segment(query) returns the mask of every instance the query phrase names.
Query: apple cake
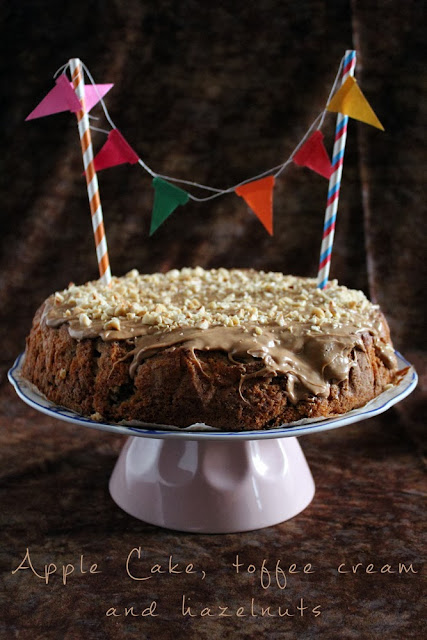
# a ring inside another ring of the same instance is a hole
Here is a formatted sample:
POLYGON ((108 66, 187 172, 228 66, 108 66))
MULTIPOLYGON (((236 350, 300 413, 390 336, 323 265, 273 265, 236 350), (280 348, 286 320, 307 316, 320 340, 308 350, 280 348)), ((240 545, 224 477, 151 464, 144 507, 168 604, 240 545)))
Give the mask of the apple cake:
POLYGON ((108 287, 96 281, 77 286, 72 284, 66 289, 50 296, 37 311, 27 341, 23 375, 51 401, 96 420, 115 423, 135 421, 157 425, 185 427, 199 422, 226 431, 269 429, 305 418, 319 418, 345 413, 364 404, 379 394, 396 379, 397 365, 387 323, 378 306, 371 303, 361 291, 352 290, 331 281, 325 290, 318 290, 315 279, 261 271, 223 268, 207 270, 197 267, 145 275, 133 270, 122 277, 114 277, 108 287))

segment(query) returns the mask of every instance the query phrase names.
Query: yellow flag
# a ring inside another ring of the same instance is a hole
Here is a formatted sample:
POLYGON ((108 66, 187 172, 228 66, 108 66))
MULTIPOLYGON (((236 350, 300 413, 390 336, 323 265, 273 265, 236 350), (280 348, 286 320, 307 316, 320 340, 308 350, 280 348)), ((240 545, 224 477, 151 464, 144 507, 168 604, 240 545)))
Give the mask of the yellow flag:
POLYGON ((360 121, 364 122, 384 131, 384 128, 369 104, 358 85, 355 79, 350 75, 339 90, 334 95, 327 106, 327 110, 333 112, 338 112, 360 121))

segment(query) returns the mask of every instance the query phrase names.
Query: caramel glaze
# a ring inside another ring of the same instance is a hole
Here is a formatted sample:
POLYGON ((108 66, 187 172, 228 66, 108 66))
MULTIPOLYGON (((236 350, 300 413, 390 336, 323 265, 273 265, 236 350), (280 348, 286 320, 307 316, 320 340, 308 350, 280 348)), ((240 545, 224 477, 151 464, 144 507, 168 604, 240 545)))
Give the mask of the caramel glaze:
POLYGON ((287 326, 269 325, 261 327, 251 324, 236 327, 214 326, 204 329, 185 327, 168 331, 133 322, 122 322, 120 330, 104 330, 101 322, 94 321, 90 327, 82 327, 77 318, 66 318, 63 305, 59 310, 48 298, 41 319, 48 326, 55 328, 67 322, 70 335, 77 340, 99 337, 105 341, 124 340, 130 341, 134 346, 130 353, 130 376, 134 376, 140 363, 163 350, 180 346, 191 351, 197 362, 197 351, 221 351, 226 353, 230 361, 242 363, 250 358, 261 359, 264 366, 254 374, 242 373, 240 389, 248 375, 269 377, 285 374, 287 379, 286 392, 291 403, 295 403, 310 395, 328 398, 330 383, 338 383, 347 379, 355 362, 355 350, 364 350, 363 333, 368 332, 373 336, 377 355, 390 370, 397 370, 396 360, 384 317, 378 309, 373 310, 364 320, 363 326, 358 315, 354 324, 324 323, 317 327, 302 323, 292 323, 287 326))

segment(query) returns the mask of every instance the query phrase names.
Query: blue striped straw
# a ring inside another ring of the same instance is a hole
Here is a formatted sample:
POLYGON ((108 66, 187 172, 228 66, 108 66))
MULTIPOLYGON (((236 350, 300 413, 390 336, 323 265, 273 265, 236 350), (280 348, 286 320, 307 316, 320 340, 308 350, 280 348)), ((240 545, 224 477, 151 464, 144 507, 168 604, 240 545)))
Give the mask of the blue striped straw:
MULTIPOLYGON (((328 283, 335 228, 340 190, 347 131, 348 116, 338 113, 335 132, 335 136, 332 160, 332 164, 333 172, 330 178, 327 199, 324 222, 322 242, 321 246, 317 282, 318 288, 324 289, 328 283)), ((354 76, 356 60, 356 50, 349 50, 345 52, 342 74, 342 85, 349 76, 354 76)))

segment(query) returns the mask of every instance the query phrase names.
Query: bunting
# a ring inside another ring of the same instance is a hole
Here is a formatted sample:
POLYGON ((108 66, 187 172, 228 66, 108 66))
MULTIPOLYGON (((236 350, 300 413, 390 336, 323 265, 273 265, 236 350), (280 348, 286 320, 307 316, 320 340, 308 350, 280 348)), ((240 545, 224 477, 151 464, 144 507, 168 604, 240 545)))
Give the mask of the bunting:
POLYGON ((305 166, 326 178, 329 179, 333 171, 331 162, 323 142, 324 135, 318 130, 313 133, 301 147, 293 156, 292 159, 294 163, 300 166, 305 166))
POLYGON ((139 159, 138 155, 134 151, 122 135, 117 129, 114 129, 109 132, 107 141, 106 142, 96 156, 94 160, 95 166, 95 170, 98 171, 114 166, 126 163, 133 164, 137 163, 139 159))
POLYGON ((272 210, 273 204, 273 197, 272 193, 275 181, 274 176, 270 176, 239 186, 235 189, 235 193, 244 199, 248 205, 256 215, 264 226, 270 235, 273 235, 273 214, 272 210))
MULTIPOLYGON (((337 155, 334 150, 333 167, 325 146, 323 135, 320 130, 327 112, 338 112, 338 116, 343 122, 339 135, 343 137, 346 131, 348 116, 383 130, 384 129, 353 77, 348 71, 351 65, 346 51, 334 82, 335 88, 341 72, 343 78, 347 77, 309 128, 293 153, 281 164, 239 185, 225 189, 220 189, 186 180, 181 180, 154 172, 133 149, 115 126, 102 99, 114 84, 95 84, 87 68, 82 65, 92 84, 82 84, 87 114, 100 100, 105 115, 111 127, 110 131, 97 130, 108 134, 107 140, 94 159, 94 167, 96 171, 126 163, 133 164, 138 163, 153 177, 154 199, 150 230, 150 237, 179 205, 185 205, 189 199, 199 202, 204 202, 233 191, 244 200, 258 218, 269 234, 273 236, 273 191, 275 180, 290 163, 306 167, 328 179, 333 180, 335 173, 342 165, 343 150, 337 155), (176 186, 172 182, 183 183, 210 192, 208 196, 199 197, 176 186)), ((71 68, 70 61, 56 72, 66 69, 56 80, 54 87, 28 116, 27 121, 63 111, 70 111, 78 114, 81 109, 81 103, 66 75, 66 70, 71 68)), ((88 130, 97 128, 88 125, 88 130)), ((338 189, 335 185, 333 195, 338 189)), ((356 52, 350 52, 354 57, 356 52)))
POLYGON ((173 185, 158 177, 155 177, 152 182, 155 192, 153 210, 151 220, 150 237, 159 227, 173 212, 179 205, 183 205, 187 203, 189 199, 189 194, 183 190, 173 185))
POLYGON ((341 88, 336 92, 327 106, 327 110, 331 112, 341 113, 357 120, 364 122, 384 131, 384 128, 369 104, 358 85, 356 80, 352 76, 348 76, 341 88))

